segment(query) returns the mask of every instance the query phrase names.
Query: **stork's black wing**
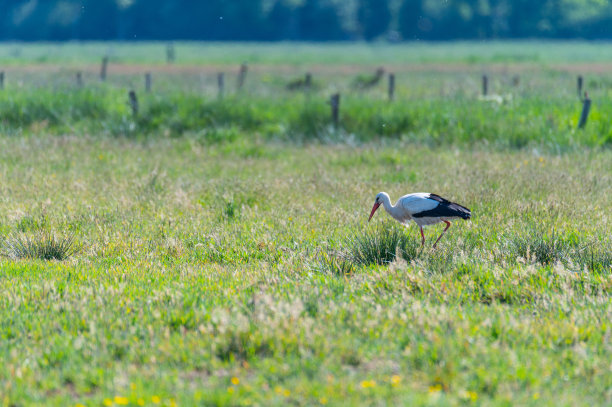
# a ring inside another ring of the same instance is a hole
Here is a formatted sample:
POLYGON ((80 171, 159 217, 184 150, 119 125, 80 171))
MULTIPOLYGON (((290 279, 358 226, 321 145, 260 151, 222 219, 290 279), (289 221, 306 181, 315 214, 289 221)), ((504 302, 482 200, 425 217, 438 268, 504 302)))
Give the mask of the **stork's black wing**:
POLYGON ((428 198, 439 202, 438 206, 429 210, 413 214, 413 218, 436 217, 459 217, 463 219, 471 219, 471 211, 467 208, 446 199, 435 194, 430 194, 428 198))

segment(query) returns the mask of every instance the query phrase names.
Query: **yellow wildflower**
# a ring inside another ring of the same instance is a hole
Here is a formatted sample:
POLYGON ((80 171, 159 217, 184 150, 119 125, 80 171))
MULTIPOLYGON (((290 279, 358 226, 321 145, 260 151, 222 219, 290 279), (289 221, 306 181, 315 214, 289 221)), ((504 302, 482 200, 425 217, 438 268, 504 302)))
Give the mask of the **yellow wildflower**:
POLYGON ((397 386, 400 382, 401 381, 401 377, 398 375, 393 375, 391 378, 391 382, 392 386, 397 386))
POLYGON ((366 380, 361 382, 361 387, 364 388, 371 388, 376 386, 376 382, 373 380, 366 380))
POLYGON ((538 400, 540 398, 540 394, 538 393, 534 393, 533 395, 533 399, 536 400, 538 400))
POLYGON ((155 404, 159 404, 161 401, 160 397, 155 395, 153 396, 152 397, 152 402, 155 404))
POLYGON ((113 401, 107 398, 103 400, 103 404, 106 406, 110 406, 109 407, 113 405, 113 401))
POLYGON ((229 395, 230 394, 233 394, 235 390, 234 387, 228 387, 227 391, 229 395))
POLYGON ((464 398, 469 400, 476 401, 478 398, 478 396, 476 392, 472 391, 464 391, 462 395, 463 397, 464 398))
POLYGON ((290 390, 286 389, 283 391, 283 395, 286 397, 289 397, 291 393, 290 394, 290 390))
POLYGON ((326 397, 321 397, 319 400, 320 404, 325 405, 329 402, 328 401, 326 397))
POLYGON ((119 396, 115 396, 114 398, 114 402, 119 405, 125 405, 129 404, 129 401, 127 397, 119 396))
POLYGON ((145 403, 144 399, 140 398, 137 400, 137 404, 140 406, 144 406, 145 404, 145 403))
POLYGON ((437 385, 430 386, 428 390, 429 392, 430 393, 436 393, 441 391, 442 390, 442 386, 439 384, 435 384, 437 385))
POLYGON ((239 378, 235 377, 232 377, 231 379, 231 383, 234 385, 238 385, 240 382, 239 378))

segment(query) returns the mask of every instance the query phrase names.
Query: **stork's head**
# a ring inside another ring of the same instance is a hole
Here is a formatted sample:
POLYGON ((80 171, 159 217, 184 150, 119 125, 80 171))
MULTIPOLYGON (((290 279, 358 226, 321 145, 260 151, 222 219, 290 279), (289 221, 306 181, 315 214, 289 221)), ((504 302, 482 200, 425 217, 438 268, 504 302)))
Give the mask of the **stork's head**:
POLYGON ((388 194, 384 192, 381 192, 376 195, 375 202, 368 220, 369 222, 379 207, 385 200, 389 200, 389 198, 388 194))

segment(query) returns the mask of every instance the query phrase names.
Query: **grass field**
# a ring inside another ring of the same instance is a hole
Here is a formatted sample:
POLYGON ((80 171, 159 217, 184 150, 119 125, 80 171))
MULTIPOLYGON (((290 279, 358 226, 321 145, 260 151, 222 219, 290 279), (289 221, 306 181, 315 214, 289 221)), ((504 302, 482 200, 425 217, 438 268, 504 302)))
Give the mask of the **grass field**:
MULTIPOLYGON (((498 42, 456 42, 450 47, 445 42, 416 42, 391 45, 383 43, 364 44, 360 43, 330 43, 323 46, 316 43, 213 43, 179 42, 174 44, 177 64, 231 64, 243 62, 277 65, 299 65, 312 63, 328 65, 348 64, 367 65, 382 63, 393 64, 439 62, 488 63, 536 63, 540 64, 577 63, 612 63, 612 43, 603 41, 588 42, 584 41, 502 41, 498 42)), ((7 65, 23 65, 33 62, 41 64, 60 63, 75 66, 91 63, 99 63, 101 57, 107 55, 116 62, 156 64, 165 64, 167 43, 143 42, 123 42, 119 43, 99 42, 37 43, 39 44, 9 43, 0 44, 0 63, 7 65)))
POLYGON ((576 130, 581 105, 574 80, 585 62, 607 66, 612 60, 608 44, 522 44, 533 58, 496 63, 494 54, 520 52, 520 44, 436 44, 429 60, 394 55, 395 46, 380 46, 379 57, 357 58, 352 47, 300 45, 314 50, 290 56, 302 65, 291 68, 278 60, 289 45, 231 46, 242 51, 232 58, 220 46, 176 45, 209 51, 218 56, 211 63, 195 58, 168 67, 150 55, 164 44, 141 44, 125 52, 126 44, 95 45, 87 55, 76 55, 79 45, 67 45, 55 57, 47 44, 0 44, 0 62, 7 66, 5 88, 0 93, 0 316, 0 403, 5 406, 218 405, 424 405, 541 406, 611 405, 612 401, 612 198, 612 75, 602 70, 585 74, 585 86, 594 103, 586 130, 576 130), (442 226, 426 228, 427 245, 421 250, 417 226, 402 228, 380 211, 369 224, 366 218, 378 191, 388 191, 393 200, 407 192, 432 191, 470 207, 473 219, 454 223, 436 250, 430 249, 442 226), (399 80, 395 102, 386 101, 385 82, 366 92, 350 87, 356 75, 370 73, 378 64, 393 68, 399 80), (235 73, 228 71, 226 95, 218 99, 215 72, 236 67, 246 55, 261 55, 262 66, 252 59, 246 89, 235 91, 235 73), (98 83, 94 63, 105 46, 126 57, 110 67, 107 83, 98 83), (285 91, 285 82, 312 70, 317 88, 307 93, 285 91), (326 100, 333 91, 342 92, 340 125, 333 128, 326 100), (481 73, 491 76, 491 91, 502 100, 479 99, 481 73), (141 112, 134 118, 127 103, 127 89, 138 90, 141 112), (154 91, 146 95, 141 88, 144 69, 154 71, 154 91), (73 82, 76 70, 84 70, 86 87, 78 90, 73 82), (43 260, 63 252, 65 260, 43 260), (474 53, 481 56, 476 67, 469 58, 474 53))

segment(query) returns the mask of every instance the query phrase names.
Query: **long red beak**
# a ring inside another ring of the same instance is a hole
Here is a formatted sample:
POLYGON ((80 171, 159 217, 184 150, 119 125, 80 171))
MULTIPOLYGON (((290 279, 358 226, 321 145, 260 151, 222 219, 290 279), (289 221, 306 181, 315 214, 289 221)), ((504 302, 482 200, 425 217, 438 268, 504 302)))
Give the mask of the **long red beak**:
POLYGON ((369 222, 380 205, 380 203, 375 203, 373 207, 370 215, 368 220, 369 222))

